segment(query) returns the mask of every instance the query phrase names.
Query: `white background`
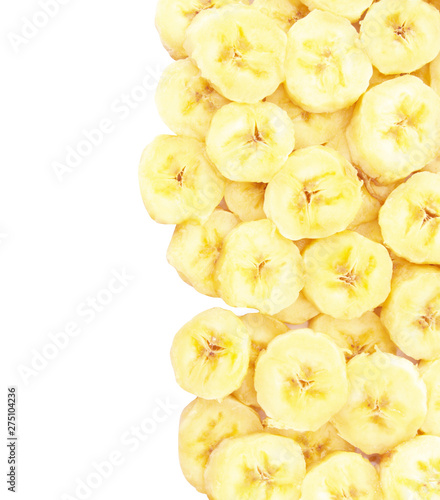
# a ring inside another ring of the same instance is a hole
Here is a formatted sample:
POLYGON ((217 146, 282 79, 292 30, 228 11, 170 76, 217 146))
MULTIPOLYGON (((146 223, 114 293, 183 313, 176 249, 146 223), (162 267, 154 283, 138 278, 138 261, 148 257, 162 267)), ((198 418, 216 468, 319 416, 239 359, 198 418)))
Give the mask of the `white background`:
POLYGON ((155 111, 154 88, 161 70, 172 61, 160 44, 154 25, 155 0, 67 0, 45 25, 31 32, 25 19, 44 24, 40 0, 1 1, 1 50, 0 247, 1 412, 0 417, 1 497, 39 500, 92 499, 203 499, 183 478, 177 460, 177 429, 181 409, 193 398, 177 387, 168 355, 174 333, 198 312, 220 303, 202 296, 180 281, 164 257, 173 228, 153 223, 143 207, 138 190, 137 167, 142 150, 157 134, 168 132, 155 111), (6 490, 6 398, 8 385, 18 385, 18 489, 15 495, 6 490), (86 149, 87 157, 77 159, 75 168, 56 176, 54 162, 65 165, 68 148, 80 148, 85 132, 99 127, 103 119, 108 131, 101 143, 86 149), (106 461, 117 452, 121 463, 104 478, 96 475, 93 463, 106 461), (79 334, 71 338, 61 333, 63 349, 54 348, 53 335, 63 332, 69 323, 77 323, 79 334), (144 421, 149 434, 127 441, 127 435, 144 421), (116 283, 111 281, 114 272, 129 274, 130 279, 115 292, 116 283), (93 314, 87 302, 94 297, 108 303, 93 314), (159 410, 157 400, 174 407, 169 416, 159 410), (76 490, 83 481, 93 483, 93 489, 76 490), (128 95, 133 110, 121 103, 128 95), (21 38, 23 28, 28 40, 21 38), (53 359, 40 361, 46 355, 53 359))

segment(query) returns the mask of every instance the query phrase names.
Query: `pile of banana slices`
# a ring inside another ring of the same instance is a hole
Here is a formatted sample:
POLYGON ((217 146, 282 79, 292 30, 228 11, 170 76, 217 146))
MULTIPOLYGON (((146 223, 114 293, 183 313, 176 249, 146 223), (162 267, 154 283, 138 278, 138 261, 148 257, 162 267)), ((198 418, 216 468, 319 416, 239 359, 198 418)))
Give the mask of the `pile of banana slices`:
POLYGON ((255 310, 243 316, 219 307, 202 312, 182 327, 172 343, 171 358, 178 384, 197 398, 182 412, 179 434, 179 453, 182 470, 189 483, 213 500, 440 500, 440 0, 158 0, 156 23, 162 42, 175 61, 164 72, 157 88, 156 101, 161 118, 175 135, 161 135, 145 148, 139 170, 141 193, 147 211, 157 223, 177 225, 166 256, 181 278, 202 294, 222 299, 228 306, 255 310))

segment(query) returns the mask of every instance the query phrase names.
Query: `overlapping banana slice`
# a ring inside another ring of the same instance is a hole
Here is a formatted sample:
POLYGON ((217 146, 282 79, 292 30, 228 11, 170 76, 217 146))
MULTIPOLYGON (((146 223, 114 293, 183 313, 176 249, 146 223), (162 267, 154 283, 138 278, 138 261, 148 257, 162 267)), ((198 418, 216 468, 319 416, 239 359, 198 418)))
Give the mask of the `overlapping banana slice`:
POLYGON ((250 313, 241 317, 248 330, 251 340, 250 362, 248 371, 239 389, 232 394, 242 403, 250 406, 259 407, 257 397, 254 385, 254 381, 255 367, 258 356, 266 349, 269 342, 279 335, 285 333, 290 329, 283 323, 274 318, 258 313, 250 313))
POLYGON ((214 274, 215 266, 221 251, 223 240, 240 221, 234 214, 217 208, 204 224, 194 221, 190 221, 177 225, 167 251, 168 262, 175 268, 184 281, 203 294, 214 297, 218 296, 215 287, 214 274))
POLYGON ((255 372, 255 387, 259 404, 269 418, 268 425, 272 427, 292 429, 298 431, 316 431, 341 409, 347 399, 347 384, 345 360, 343 353, 329 338, 320 333, 316 333, 309 329, 301 329, 278 336, 269 344, 267 349, 258 359, 255 372))
POLYGON ((385 301, 390 292, 393 267, 391 259, 385 247, 368 239, 353 231, 345 231, 324 239, 313 241, 306 248, 303 253, 303 258, 306 271, 306 283, 304 289, 305 296, 323 313, 339 319, 351 319, 360 317, 366 312, 374 309, 385 301))
POLYGON ((221 298, 230 306, 255 308, 266 314, 273 315, 292 304, 297 298, 304 285, 304 266, 298 249, 292 242, 281 236, 273 223, 266 218, 258 221, 242 223, 230 232, 225 240, 217 263, 215 276, 217 290, 221 298))
POLYGON ((355 217, 349 225, 348 229, 353 229, 361 225, 377 220, 381 206, 382 206, 379 200, 372 196, 369 192, 367 188, 363 184, 361 191, 361 205, 355 217))
POLYGON ((419 371, 427 388, 428 394, 428 410, 426 418, 421 428, 424 433, 439 436, 440 438, 440 357, 431 361, 422 361, 419 365, 419 371))
POLYGON ((424 421, 427 413, 427 394, 426 387, 416 368, 409 360, 391 354, 378 351, 373 354, 362 354, 352 359, 347 366, 347 372, 349 383, 349 390, 348 401, 339 413, 332 420, 341 437, 367 454, 384 454, 399 444, 414 437, 424 421))
POLYGON ((294 128, 292 122, 286 112, 274 104, 267 102, 253 104, 231 103, 220 109, 213 118, 206 141, 207 152, 211 160, 225 177, 233 181, 250 182, 268 182, 280 170, 295 146, 294 128))
POLYGON ((308 468, 321 462, 325 457, 334 452, 341 451, 355 451, 354 447, 340 437, 332 424, 328 423, 316 431, 303 432, 299 432, 287 429, 279 429, 272 427, 267 427, 266 430, 270 433, 288 437, 294 440, 301 446, 306 462, 308 468))
POLYGON ((299 20, 305 17, 309 12, 308 8, 299 0, 251 0, 250 2, 253 7, 261 11, 262 13, 271 18, 276 22, 278 26, 286 32, 288 32, 293 25, 299 20))
POLYGON ((440 264, 440 175, 429 172, 421 172, 414 175, 407 181, 395 189, 387 199, 380 211, 379 220, 385 243, 397 255, 411 262, 419 264, 440 264))
POLYGON ((322 332, 329 336, 343 351, 347 361, 360 354, 365 353, 373 354, 378 347, 381 351, 395 354, 397 349, 391 340, 387 331, 376 314, 372 312, 367 312, 359 318, 348 320, 342 320, 333 318, 327 315, 320 315, 312 319, 308 326, 315 331, 322 332))
POLYGON ((324 11, 314 10, 305 18, 297 22, 288 33, 286 64, 286 90, 294 102, 306 110, 311 112, 322 113, 333 112, 350 106, 356 102, 369 86, 369 81, 372 75, 372 66, 368 57, 359 46, 359 36, 356 30, 347 19, 324 11))
MULTIPOLYGON (((361 224, 353 229, 354 231, 367 238, 379 244, 383 244, 383 238, 380 226, 377 219, 376 220, 369 222, 361 224)), ((394 265, 396 256, 394 254, 390 255, 394 265)))
POLYGON ((374 0, 303 0, 303 3, 313 9, 319 9, 333 13, 344 17, 353 22, 358 21, 364 12, 370 7, 374 0))
POLYGON ((163 72, 156 91, 156 106, 163 121, 174 133, 189 136, 204 142, 213 117, 217 110, 229 102, 226 98, 217 93, 206 79, 202 77, 199 68, 189 59, 184 59, 173 63, 163 72))
POLYGON ((206 10, 197 15, 187 30, 184 48, 200 69, 204 77, 210 81, 215 89, 228 99, 238 102, 255 103, 273 93, 285 79, 284 66, 287 38, 285 32, 279 28, 276 22, 250 6, 236 4, 216 9, 206 10))
POLYGON ((139 179, 142 198, 149 215, 157 222, 167 224, 177 224, 190 220, 206 221, 223 198, 226 182, 207 157, 204 144, 193 138, 176 136, 160 135, 144 150, 139 167, 139 179))
POLYGON ((319 314, 319 311, 315 308, 311 302, 307 300, 302 292, 300 292, 298 299, 290 306, 284 309, 278 313, 274 315, 275 318, 286 323, 293 325, 301 325, 305 323, 311 319, 319 314))
POLYGON ((233 312, 218 308, 213 308, 198 315, 181 328, 174 338, 171 351, 171 359, 177 382, 185 390, 199 397, 220 400, 226 397, 239 388, 247 372, 249 366, 251 345, 249 333, 243 322, 233 312))
POLYGON ((425 359, 430 360, 440 357, 440 269, 433 266, 419 266, 407 264, 399 267, 396 271, 393 279, 391 294, 383 306, 381 313, 381 320, 389 332, 392 339, 405 354, 415 359, 425 359))
POLYGON ((237 182, 232 181, 227 184, 225 191, 224 198, 228 209, 239 217, 244 222, 249 222, 259 220, 266 218, 264 211, 264 199, 266 187, 266 183, 259 183, 237 182))
POLYGON ((353 160, 369 177, 376 179, 379 184, 391 184, 422 168, 436 157, 440 148, 440 97, 417 77, 407 75, 392 79, 368 90, 357 103, 350 124, 347 129, 347 137, 353 160))
POLYGON ((262 426, 259 417, 255 411, 240 403, 232 397, 228 397, 220 403, 216 401, 209 401, 198 398, 188 405, 184 410, 181 416, 179 430, 179 458, 182 471, 189 483, 202 493, 206 493, 204 475, 209 456, 220 442, 227 438, 261 432, 262 426))
POLYGON ((301 493, 301 485, 306 472, 304 459, 300 446, 291 439, 264 433, 259 433, 225 440, 211 454, 205 474, 205 479, 208 496, 211 500, 243 499, 262 500, 272 499, 281 500, 299 500, 301 493))
MULTIPOLYGON (((238 3, 242 0, 159 0, 156 12, 156 27, 160 35, 163 45, 174 59, 181 59, 187 57, 187 53, 183 46, 185 39, 186 31, 193 20, 200 12, 206 9, 217 8, 230 4, 238 3)), ((244 4, 249 1, 243 0, 244 4)))
POLYGON ((358 179, 356 171, 344 157, 331 148, 320 146, 313 146, 293 153, 279 173, 270 181, 266 189, 264 206, 264 210, 267 215, 276 225, 281 234, 287 238, 294 240, 298 240, 306 238, 322 238, 344 230, 355 217, 361 205, 362 200, 361 193, 362 182, 358 179))
POLYGON ((302 493, 301 500, 333 500, 337 499, 374 500, 383 500, 379 477, 378 473, 373 465, 367 459, 356 453, 342 451, 333 454, 326 458, 307 473, 302 486, 302 493))
POLYGON ((421 68, 435 58, 440 50, 440 12, 423 0, 380 0, 372 5, 361 24, 361 44, 375 67, 384 75, 410 73, 421 68))
POLYGON ((440 500, 440 437, 428 436, 420 436, 400 445, 394 450, 383 458, 380 465, 380 477, 385 500, 440 500))
POLYGON ((440 54, 430 63, 429 67, 431 86, 435 91, 436 93, 440 95, 440 54))
POLYGON ((293 103, 286 91, 284 85, 282 85, 271 95, 265 98, 265 101, 273 103, 285 110, 289 116, 293 123, 295 134, 295 145, 296 149, 304 148, 315 145, 322 145, 334 139, 336 135, 346 128, 351 118, 353 109, 351 108, 342 109, 333 113, 311 113, 305 110, 293 103))

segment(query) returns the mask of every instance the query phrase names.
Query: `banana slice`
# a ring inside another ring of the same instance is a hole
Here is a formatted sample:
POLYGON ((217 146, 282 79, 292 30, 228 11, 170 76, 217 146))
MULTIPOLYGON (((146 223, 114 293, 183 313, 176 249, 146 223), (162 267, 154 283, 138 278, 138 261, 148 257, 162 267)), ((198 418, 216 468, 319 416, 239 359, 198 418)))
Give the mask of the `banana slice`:
POLYGON ((414 175, 407 181, 393 191, 387 199, 380 211, 379 220, 385 243, 390 248, 399 256, 411 262, 419 264, 440 264, 440 176, 430 172, 421 172, 414 175))
MULTIPOLYGON (((241 0, 159 0, 156 12, 156 26, 163 44, 166 49, 174 59, 181 59, 187 57, 187 53, 183 46, 187 29, 198 13, 206 9, 217 8, 230 4, 239 3, 241 0)), ((245 0, 244 3, 249 3, 245 0)))
POLYGON ((393 74, 410 73, 422 67, 434 59, 440 51, 440 12, 432 6, 422 0, 380 0, 372 5, 361 24, 361 44, 375 67, 385 75, 393 74))
POLYGON ((360 179, 364 182, 365 187, 371 196, 378 200, 382 205, 387 198, 395 188, 399 186, 403 181, 397 181, 391 184, 385 185, 379 183, 376 179, 372 178, 365 174, 362 170, 358 169, 358 175, 360 179))
POLYGON ((365 93, 356 105, 351 122, 347 129, 347 137, 353 160, 366 174, 381 184, 391 184, 422 168, 437 156, 440 145, 440 97, 417 77, 408 75, 398 77, 374 87, 365 93))
POLYGON ((437 156, 436 158, 422 169, 422 171, 425 171, 437 174, 440 174, 440 156, 437 156))
POLYGON ((234 181, 251 182, 268 182, 280 170, 295 146, 294 130, 292 122, 285 111, 272 103, 264 102, 265 103, 249 104, 231 103, 219 110, 214 117, 206 140, 207 152, 211 160, 225 177, 234 181))
POLYGON ((300 292, 298 299, 290 306, 285 309, 274 315, 275 318, 286 323, 293 325, 301 325, 305 323, 311 319, 319 314, 319 311, 307 300, 302 292, 300 292))
POLYGON ((284 85, 281 85, 272 95, 265 98, 265 102, 270 102, 275 104, 286 111, 293 123, 295 134, 295 148, 299 149, 315 145, 321 145, 331 141, 340 130, 345 130, 351 118, 353 109, 349 108, 337 111, 333 113, 311 113, 294 104, 291 100, 285 89, 284 85))
POLYGON ((353 22, 358 21, 366 10, 370 7, 374 0, 301 0, 311 9, 319 9, 330 12, 334 14, 342 16, 353 22))
POLYGON ((301 446, 306 461, 307 469, 320 462, 328 455, 337 451, 355 451, 354 447, 340 437, 332 424, 328 423, 316 431, 305 432, 301 432, 285 429, 279 429, 268 427, 265 431, 275 434, 288 437, 294 440, 301 446))
POLYGON ((297 22, 291 29, 288 34, 286 65, 286 89, 293 101, 307 111, 318 113, 325 113, 332 112, 352 106, 367 89, 373 72, 371 63, 366 55, 359 47, 359 36, 356 30, 347 19, 327 12, 314 10, 305 18, 297 22))
POLYGON ((223 198, 226 183, 225 179, 219 174, 206 155, 204 144, 192 138, 166 135, 160 135, 143 152, 139 168, 139 183, 144 204, 152 219, 162 224, 177 224, 190 220, 206 221, 223 198))
POLYGON ((432 436, 419 436, 401 445, 383 458, 380 465, 380 477, 385 500, 440 500, 440 437, 432 436))
POLYGON ((232 394, 241 402, 249 406, 259 407, 254 384, 255 365, 259 355, 275 337, 288 331, 288 327, 283 323, 269 316, 258 313, 249 313, 240 318, 246 326, 250 335, 251 341, 250 363, 248 371, 240 388, 232 394))
POLYGON ((177 382, 183 389, 199 397, 220 400, 226 397, 239 388, 248 370, 250 357, 250 339, 248 331, 243 322, 232 312, 218 308, 214 308, 203 312, 195 317, 179 330, 174 339, 171 351, 171 359, 177 382))
POLYGON ((425 383, 428 393, 428 410, 426 418, 421 428, 424 433, 433 435, 440 436, 440 358, 432 361, 424 361, 419 364, 419 372, 421 373, 422 379, 425 383))
POLYGON ((270 419, 269 425, 279 428, 293 429, 297 431, 316 431, 341 409, 347 398, 347 381, 344 355, 334 342, 321 333, 316 333, 309 329, 300 329, 278 336, 269 344, 267 350, 258 358, 255 374, 255 387, 259 404, 270 419))
POLYGON ((204 224, 197 222, 189 221, 181 224, 176 227, 167 252, 167 260, 177 271, 184 281, 192 286, 200 293, 214 297, 218 297, 215 287, 214 276, 215 266, 221 250, 224 239, 240 221, 234 214, 217 208, 204 224))
POLYGON ((276 22, 250 6, 236 4, 217 9, 210 9, 198 14, 187 30, 184 48, 200 69, 204 77, 209 80, 217 91, 228 99, 238 102, 255 103, 273 93, 285 77, 284 64, 287 39, 286 34, 278 27, 276 22))
POLYGON ((306 272, 306 283, 304 289, 304 294, 321 312, 338 319, 352 319, 360 317, 366 312, 374 309, 385 301, 391 289, 391 280, 393 267, 391 259, 385 247, 366 238, 355 232, 349 231, 344 231, 333 236, 310 243, 303 252, 303 256, 306 272))
POLYGON ((305 462, 300 446, 292 440, 284 437, 261 433, 224 440, 211 455, 205 475, 205 479, 208 495, 211 500, 233 500, 299 500, 301 493, 301 485, 305 475, 305 462))
POLYGON ((341 437, 367 454, 382 454, 390 450, 399 444, 415 436, 425 419, 427 411, 427 393, 425 385, 421 379, 415 366, 409 361, 401 357, 378 351, 373 354, 361 354, 352 359, 347 366, 347 372, 349 383, 349 390, 348 401, 341 411, 332 420, 341 437))
POLYGON ((357 176, 357 172, 345 158, 333 149, 322 146, 314 146, 294 152, 290 157, 282 169, 268 184, 265 195, 264 210, 267 215, 276 225, 281 234, 287 238, 294 240, 299 240, 305 238, 322 238, 343 230, 353 221, 362 203, 361 189, 362 183, 357 176))
POLYGON ((436 93, 440 95, 440 54, 430 63, 429 67, 430 75, 430 84, 436 93))
POLYGON ((232 181, 226 186, 224 198, 228 209, 239 217, 244 222, 249 222, 259 220, 266 218, 263 207, 266 187, 266 183, 245 183, 232 181))
POLYGON ((343 351, 347 361, 360 354, 364 353, 373 354, 377 348, 383 351, 395 354, 397 349, 391 340, 387 331, 376 314, 372 312, 367 312, 359 318, 348 320, 342 320, 333 318, 327 315, 320 315, 311 320, 309 327, 315 331, 322 332, 329 336, 343 351))
POLYGON ((382 500, 383 497, 378 473, 373 465, 367 459, 356 453, 343 451, 334 453, 307 473, 302 486, 302 493, 301 500, 333 500, 338 499, 342 500, 346 499, 367 500, 382 500))
POLYGON ((157 88, 155 101, 160 115, 165 123, 174 133, 192 137, 204 141, 213 117, 217 110, 230 102, 215 91, 207 80, 201 76, 200 70, 189 58, 175 62, 166 68, 162 75, 157 88))
POLYGON ((377 220, 381 206, 380 201, 371 195, 365 186, 362 186, 361 191, 361 205, 353 221, 349 224, 348 229, 352 229, 355 230, 355 228, 361 225, 377 220))
POLYGON ((383 306, 381 314, 381 320, 389 332, 392 339, 405 354, 415 359, 425 359, 430 360, 440 357, 440 270, 433 266, 425 266, 407 265, 401 267, 397 270, 393 279, 391 294, 383 306))
POLYGON ((206 493, 204 475, 208 460, 211 453, 219 443, 228 438, 255 433, 263 431, 259 417, 255 411, 238 402, 232 397, 228 397, 220 403, 216 401, 209 401, 197 398, 185 408, 181 416, 179 430, 179 456, 182 472, 189 483, 202 493, 206 493))
MULTIPOLYGON (((376 220, 366 223, 361 224, 353 229, 354 231, 367 238, 375 242, 383 245, 384 242, 380 226, 378 220, 376 220)), ((395 254, 390 254, 391 258, 394 262, 395 258, 395 254)))
POLYGON ((308 8, 299 0, 253 0, 251 3, 253 7, 257 9, 270 18, 272 18, 283 31, 288 32, 293 25, 299 20, 305 17, 309 12, 308 8))
POLYGON ((295 301, 304 285, 304 271, 303 264, 299 251, 294 243, 281 236, 272 222, 266 219, 258 221, 242 223, 231 232, 226 238, 217 264, 215 277, 220 297, 230 306, 256 308, 261 312, 270 315, 275 314, 287 307, 295 301))

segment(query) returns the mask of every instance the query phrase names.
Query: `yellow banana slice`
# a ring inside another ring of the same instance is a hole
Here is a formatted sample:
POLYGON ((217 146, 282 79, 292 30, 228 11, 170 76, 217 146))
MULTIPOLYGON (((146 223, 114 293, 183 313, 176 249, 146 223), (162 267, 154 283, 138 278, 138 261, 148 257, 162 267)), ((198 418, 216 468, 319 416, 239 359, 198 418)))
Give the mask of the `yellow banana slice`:
POLYGON ((308 8, 299 0, 251 0, 251 5, 256 8, 268 17, 272 18, 283 31, 288 32, 293 25, 299 20, 305 17, 309 12, 308 8))
POLYGON ((214 297, 218 296, 215 288, 214 275, 215 266, 221 250, 224 239, 240 221, 234 214, 217 208, 204 224, 194 221, 190 221, 177 225, 167 251, 168 262, 175 268, 184 281, 192 286, 201 293, 214 297))
POLYGON ((314 10, 305 18, 297 22, 291 29, 288 34, 286 65, 286 89, 293 101, 307 111, 318 113, 332 112, 352 106, 367 89, 373 72, 371 63, 366 54, 359 48, 359 36, 356 30, 347 19, 330 13, 318 10, 314 10))
POLYGON ((361 44, 375 67, 384 75, 410 73, 421 68, 435 58, 440 50, 440 12, 423 0, 380 0, 372 5, 361 24, 361 44))
POLYGON ((294 243, 281 236, 272 222, 267 219, 258 221, 242 223, 232 231, 226 238, 216 266, 216 276, 217 290, 221 298, 230 306, 255 308, 264 314, 274 315, 295 301, 304 285, 304 271, 303 264, 299 251, 294 243))
POLYGON ((245 182, 268 182, 280 170, 295 146, 294 130, 292 122, 285 111, 272 103, 264 102, 255 104, 249 104, 231 103, 219 110, 213 118, 206 142, 208 155, 221 173, 230 180, 245 182))
POLYGON ((307 473, 302 486, 302 493, 301 500, 343 500, 347 499, 364 500, 383 500, 379 476, 374 466, 366 459, 357 453, 341 451, 333 454, 326 458, 307 473))
POLYGON ((303 252, 303 256, 306 272, 306 283, 304 289, 305 296, 323 313, 339 319, 351 319, 360 317, 366 312, 374 309, 384 302, 390 291, 393 266, 391 259, 385 247, 368 239, 353 231, 344 231, 333 236, 310 243, 303 252))
POLYGON ((428 410, 426 418, 421 428, 424 433, 439 436, 440 438, 440 357, 432 361, 422 361, 419 365, 419 371, 427 388, 428 394, 428 410))
POLYGON ((440 500, 440 437, 432 436, 419 436, 401 445, 383 458, 380 465, 380 477, 385 500, 440 500))
POLYGON ((373 354, 377 348, 385 352, 396 353, 397 349, 391 340, 387 331, 376 314, 372 312, 367 312, 359 318, 348 320, 344 320, 336 319, 326 315, 320 315, 312 319, 308 326, 315 331, 322 332, 329 336, 343 351, 347 361, 360 354, 365 353, 373 354))
POLYGON ((139 167, 139 180, 142 198, 149 215, 157 222, 165 224, 177 224, 190 220, 206 221, 223 198, 226 183, 225 179, 219 174, 206 155, 204 144, 192 138, 175 136, 160 135, 144 150, 139 167))
POLYGON ((301 485, 305 475, 305 462, 300 446, 292 440, 284 437, 261 433, 225 440, 217 447, 211 455, 205 475, 208 497, 212 500, 299 500, 301 492, 301 485))
POLYGON ((199 397, 220 400, 226 397, 239 388, 248 370, 250 357, 250 337, 247 329, 243 322, 232 312, 218 308, 213 308, 198 315, 181 328, 174 338, 171 351, 171 359, 177 382, 183 389, 199 397))
POLYGON ((302 292, 300 292, 298 299, 290 306, 285 309, 274 315, 275 318, 286 323, 293 325, 301 325, 305 323, 311 319, 319 314, 319 311, 307 300, 302 292))
POLYGON ((265 102, 270 102, 275 104, 286 111, 293 123, 295 134, 295 148, 299 149, 315 145, 322 145, 332 140, 338 132, 346 128, 351 118, 352 112, 352 108, 348 108, 331 113, 311 113, 303 109, 292 102, 283 85, 281 85, 272 95, 265 98, 265 102))
POLYGON ((341 437, 367 454, 382 454, 390 450, 399 444, 415 436, 425 419, 427 411, 427 394, 426 387, 419 375, 415 366, 409 361, 401 357, 378 351, 373 354, 362 354, 352 359, 347 366, 347 372, 349 383, 349 392, 348 401, 342 409, 332 420, 341 437))
MULTIPOLYGON (((366 223, 361 224, 353 229, 354 231, 367 238, 375 242, 383 245, 384 243, 382 234, 380 226, 377 219, 376 220, 366 223)), ((395 257, 392 253, 391 258, 394 264, 395 257)))
POLYGON ((342 16, 353 22, 358 21, 366 10, 370 7, 374 0, 303 0, 303 3, 307 5, 311 9, 318 9, 342 16))
MULTIPOLYGON (((217 8, 230 4, 239 3, 241 0, 159 0, 156 12, 156 26, 164 46, 174 59, 181 59, 187 57, 187 53, 183 46, 185 40, 186 32, 191 23, 198 13, 206 9, 217 8)), ((244 0, 244 4, 249 2, 244 0)))
POLYGON ((415 359, 425 359, 430 360, 440 357, 440 271, 437 267, 429 266, 403 265, 397 270, 393 279, 391 294, 383 306, 381 314, 381 320, 389 332, 392 339, 405 354, 415 359))
POLYGON ((380 201, 371 195, 366 187, 362 185, 361 192, 361 205, 355 217, 349 225, 348 229, 353 229, 361 225, 377 220, 381 206, 380 201))
POLYGON ((266 187, 266 183, 258 183, 236 182, 232 181, 227 184, 224 197, 226 204, 230 211, 237 215, 243 222, 249 222, 259 220, 266 218, 263 207, 266 187))
POLYGON ((184 48, 200 69, 204 77, 209 80, 217 91, 228 99, 238 102, 255 103, 273 93, 284 79, 284 64, 287 38, 285 33, 278 27, 276 22, 250 6, 236 4, 217 9, 210 9, 199 13, 187 30, 184 48))
POLYGON ((299 431, 316 431, 341 409, 347 398, 347 381, 344 355, 334 342, 321 333, 316 333, 309 329, 301 329, 278 336, 269 344, 267 350, 258 358, 255 374, 255 385, 258 401, 263 410, 272 421, 271 426, 299 431))
POLYGON ((163 72, 156 91, 156 106, 163 121, 175 134, 189 136, 204 142, 213 117, 217 110, 229 102, 226 98, 217 93, 206 79, 202 77, 199 68, 189 59, 184 59, 173 63, 163 72))
POLYGON ((362 182, 358 179, 356 171, 345 158, 333 149, 322 146, 313 146, 293 153, 280 171, 268 184, 265 195, 264 210, 267 215, 276 225, 281 234, 289 239, 296 240, 307 238, 323 238, 345 229, 355 217, 361 205, 361 192, 362 182))
POLYGON ((320 462, 331 453, 338 451, 355 451, 354 447, 340 437, 332 424, 328 423, 316 431, 305 432, 301 432, 285 429, 279 429, 268 427, 265 429, 270 433, 288 437, 294 440, 301 446, 306 462, 308 468, 320 462))
POLYGON ((407 181, 395 189, 387 199, 380 211, 379 220, 385 243, 390 248, 399 256, 411 262, 419 264, 440 264, 440 175, 429 172, 421 172, 414 175, 407 181))
POLYGON ((374 87, 365 93, 356 105, 351 122, 347 130, 347 137, 353 160, 367 175, 381 184, 391 184, 422 168, 437 156, 440 145, 440 97, 417 77, 407 75, 392 79, 374 87))
POLYGON ((429 67, 430 77, 430 84, 436 93, 440 95, 440 54, 430 63, 429 67))
POLYGON ((259 417, 255 411, 240 403, 232 397, 228 397, 220 403, 216 401, 209 401, 197 398, 185 408, 181 416, 179 430, 179 458, 182 471, 187 481, 201 493, 206 493, 204 475, 209 456, 219 443, 228 438, 255 433, 263 431, 259 417))
POLYGON ((250 335, 251 341, 250 362, 248 371, 239 389, 232 394, 241 402, 249 406, 258 407, 257 395, 255 389, 254 384, 255 364, 260 353, 266 349, 269 342, 279 335, 285 333, 290 329, 283 323, 274 318, 258 313, 249 313, 240 318, 246 326, 250 335))

